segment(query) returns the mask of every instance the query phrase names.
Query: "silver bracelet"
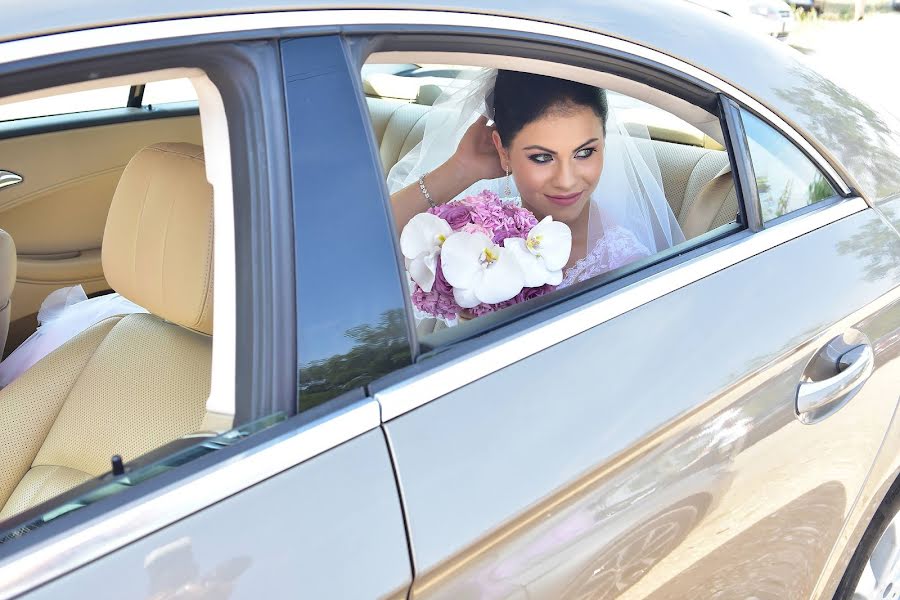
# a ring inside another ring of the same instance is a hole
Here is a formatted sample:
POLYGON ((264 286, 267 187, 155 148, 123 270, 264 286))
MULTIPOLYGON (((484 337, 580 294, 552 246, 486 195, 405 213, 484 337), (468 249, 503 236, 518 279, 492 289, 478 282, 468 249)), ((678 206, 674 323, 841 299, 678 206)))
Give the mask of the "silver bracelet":
POLYGON ((420 190, 425 199, 432 208, 436 208, 436 205, 432 199, 430 194, 426 188, 424 178, 430 173, 424 173, 418 180, 420 190))

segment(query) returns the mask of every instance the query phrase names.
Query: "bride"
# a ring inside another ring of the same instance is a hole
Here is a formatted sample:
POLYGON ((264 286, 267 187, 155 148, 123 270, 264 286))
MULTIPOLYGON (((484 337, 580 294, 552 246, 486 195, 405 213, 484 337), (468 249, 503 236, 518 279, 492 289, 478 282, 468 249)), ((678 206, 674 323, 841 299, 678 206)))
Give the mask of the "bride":
POLYGON ((387 180, 398 231, 415 215, 433 206, 501 185, 500 197, 513 198, 541 220, 547 215, 570 226, 572 234, 572 251, 559 289, 599 275, 684 241, 684 237, 663 193, 659 169, 645 129, 643 135, 627 130, 608 105, 606 90, 575 82, 546 76, 506 70, 487 70, 472 78, 467 85, 459 85, 460 78, 439 97, 427 115, 423 140, 391 170, 387 180))

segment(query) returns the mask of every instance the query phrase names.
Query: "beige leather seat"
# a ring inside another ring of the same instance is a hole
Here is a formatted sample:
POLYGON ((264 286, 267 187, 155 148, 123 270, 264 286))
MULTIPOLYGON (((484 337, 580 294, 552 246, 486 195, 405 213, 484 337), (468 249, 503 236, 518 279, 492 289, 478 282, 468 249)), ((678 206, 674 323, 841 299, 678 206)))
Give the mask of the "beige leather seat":
POLYGON ((11 306, 11 298, 16 279, 17 258, 15 245, 11 236, 5 231, 0 228, 0 357, 5 347, 10 322, 11 306))
MULTIPOLYGON (((730 173, 727 152, 701 147, 655 140, 650 143, 659 163, 666 196, 679 223, 688 239, 735 220, 738 210, 737 199, 730 173)), ((367 97, 367 103, 385 173, 422 139, 426 116, 431 106, 396 99, 367 97)))
POLYGON ((660 167, 665 194, 686 238, 690 239, 725 224, 735 221, 738 213, 738 204, 727 152, 686 145, 655 141, 653 145, 660 167))
POLYGON ((105 229, 102 250, 103 271, 112 288, 151 312, 107 319, 82 332, 31 368, 0 393, 0 518, 7 517, 110 470, 110 457, 120 453, 126 462, 148 451, 201 428, 210 387, 211 370, 213 218, 211 186, 206 182, 202 148, 188 144, 158 144, 141 150, 128 164, 115 191, 105 229))

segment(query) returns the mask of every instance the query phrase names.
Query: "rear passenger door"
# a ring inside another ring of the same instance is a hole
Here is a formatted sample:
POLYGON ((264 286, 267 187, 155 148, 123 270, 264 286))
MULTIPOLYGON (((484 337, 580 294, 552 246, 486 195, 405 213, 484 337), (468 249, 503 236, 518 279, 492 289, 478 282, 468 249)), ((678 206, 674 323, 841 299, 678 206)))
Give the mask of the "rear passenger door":
MULTIPOLYGON (((900 325, 900 271, 873 277, 870 261, 900 262, 900 239, 862 199, 839 195, 836 184, 782 132, 774 139, 793 154, 774 166, 782 184, 789 179, 814 205, 785 204, 793 213, 762 224, 758 186, 738 113, 725 98, 723 104, 746 227, 714 232, 642 271, 611 273, 589 288, 512 322, 499 323, 442 347, 423 339, 415 374, 375 386, 396 466, 407 519, 416 576, 411 597, 418 599, 533 598, 805 598, 811 593, 863 483, 896 407, 900 364, 888 343, 900 325), (845 354, 849 365, 840 373, 835 358, 845 354), (875 249, 867 245, 873 234, 884 242, 875 249), (844 383, 849 393, 830 393, 844 383), (795 160, 813 166, 794 169, 795 160)), ((671 62, 642 48, 631 48, 635 78, 653 65, 659 76, 653 85, 694 87, 698 83, 652 61, 671 62)), ((504 31, 504 65, 529 69, 514 54, 539 56, 533 38, 517 47, 504 31)), ((491 54, 492 39, 465 38, 466 52, 491 54)), ((455 44, 423 41, 403 45, 403 50, 442 51, 455 44)), ((594 49, 598 69, 609 63, 599 36, 594 49)), ((420 63, 408 55, 390 57, 398 62, 420 63)), ((564 46, 565 30, 553 41, 564 46)), ((766 137, 747 131, 754 142, 766 137)))

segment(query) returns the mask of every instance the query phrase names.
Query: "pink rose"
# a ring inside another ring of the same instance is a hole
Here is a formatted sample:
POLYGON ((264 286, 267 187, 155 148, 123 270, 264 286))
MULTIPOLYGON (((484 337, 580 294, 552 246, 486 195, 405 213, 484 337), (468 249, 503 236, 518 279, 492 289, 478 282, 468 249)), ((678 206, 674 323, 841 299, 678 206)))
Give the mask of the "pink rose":
POLYGON ((433 214, 440 217, 446 221, 454 231, 458 231, 467 224, 471 223, 470 209, 463 203, 450 202, 428 210, 433 214))

